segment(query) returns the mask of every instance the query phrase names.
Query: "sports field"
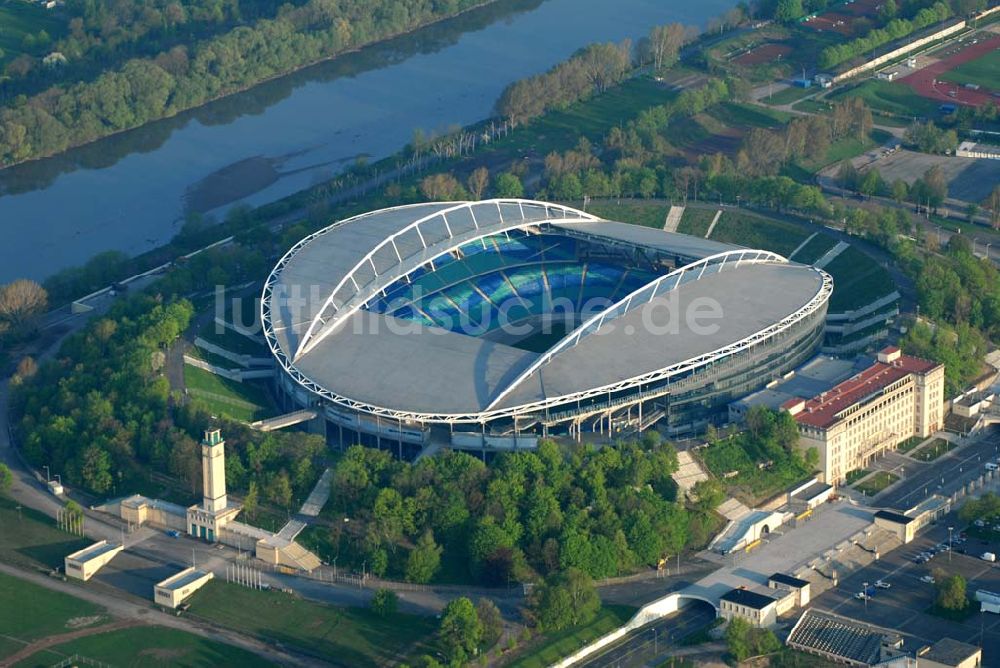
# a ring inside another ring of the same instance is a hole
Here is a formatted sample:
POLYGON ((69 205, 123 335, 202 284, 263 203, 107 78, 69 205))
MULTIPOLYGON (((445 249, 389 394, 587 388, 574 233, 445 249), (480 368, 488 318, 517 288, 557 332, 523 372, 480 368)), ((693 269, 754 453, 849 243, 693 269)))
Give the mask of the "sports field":
MULTIPOLYGON (((957 71, 960 78, 969 76, 967 67, 971 67, 971 71, 982 80, 996 85, 998 76, 996 71, 990 72, 987 68, 992 63, 996 66, 996 61, 986 57, 995 57, 1000 46, 1000 36, 977 38, 975 43, 930 64, 900 80, 920 95, 931 100, 976 106, 995 101, 989 90, 972 90, 958 84, 972 81, 959 82, 948 76, 957 71), (985 60, 985 65, 977 64, 985 60)), ((980 84, 986 89, 994 86, 980 84)))
POLYGON ((963 64, 941 75, 941 79, 963 85, 968 84, 974 84, 993 91, 1000 91, 1000 46, 981 57, 963 64))

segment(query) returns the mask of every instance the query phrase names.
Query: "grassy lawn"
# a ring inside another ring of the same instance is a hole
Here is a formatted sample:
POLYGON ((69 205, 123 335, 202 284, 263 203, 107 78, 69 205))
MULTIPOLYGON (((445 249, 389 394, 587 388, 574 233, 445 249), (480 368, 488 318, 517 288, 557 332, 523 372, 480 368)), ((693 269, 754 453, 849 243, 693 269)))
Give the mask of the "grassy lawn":
POLYGON ((726 210, 720 218, 712 234, 713 240, 737 244, 752 248, 769 250, 786 256, 790 253, 809 236, 809 232, 798 226, 787 222, 761 218, 757 216, 736 211, 726 210))
POLYGON ((15 665, 19 668, 51 666, 66 657, 77 655, 118 667, 175 666, 202 667, 207 668, 226 665, 254 668, 260 666, 277 665, 243 649, 204 638, 178 630, 156 626, 124 629, 81 638, 38 653, 15 665))
POLYGON ((870 473, 870 471, 866 469, 857 469, 848 472, 845 477, 847 486, 849 486, 856 482, 870 473))
POLYGON ((678 232, 699 237, 704 237, 708 230, 712 221, 718 211, 712 209, 690 208, 686 208, 677 229, 678 232))
POLYGON ((775 128, 785 125, 794 116, 787 112, 771 109, 757 105, 746 103, 724 102, 713 107, 708 114, 730 127, 760 127, 775 128))
POLYGON ((896 287, 888 271, 869 256, 851 245, 836 257, 824 269, 834 278, 834 291, 830 301, 829 311, 834 314, 856 309, 892 292, 896 287))
POLYGON ((904 84, 873 79, 869 79, 854 87, 837 92, 830 96, 831 100, 859 97, 865 100, 870 108, 907 117, 919 116, 930 118, 937 117, 939 103, 918 95, 910 88, 904 84))
POLYGON ((836 240, 829 236, 818 232, 814 237, 805 244, 793 257, 794 261, 808 264, 814 262, 820 258, 836 244, 836 240))
POLYGON ((897 481, 899 477, 891 473, 884 471, 879 471, 855 486, 855 489, 861 492, 867 496, 873 496, 884 490, 890 485, 897 481))
POLYGON ((934 441, 914 452, 911 456, 915 459, 926 462, 933 461, 954 448, 952 443, 944 439, 935 439, 934 441))
MULTIPOLYGON (((18 640, 29 642, 53 635, 102 624, 108 620, 108 616, 103 608, 62 593, 53 591, 26 581, 0 573, 0 632, 4 636, 10 636, 0 646, 0 659, 10 655, 24 646, 18 640)), ((50 661, 45 665, 49 665, 55 661, 50 661)))
POLYGON ((249 422, 277 413, 267 393, 256 383, 240 383, 226 379, 199 368, 184 364, 184 380, 186 389, 191 396, 213 414, 224 414, 234 419, 249 422))
POLYGON ((816 87, 807 88, 803 88, 795 86, 790 86, 767 97, 763 98, 760 101, 770 105, 784 105, 799 101, 804 97, 817 93, 816 87))
POLYGON ((909 438, 898 446, 897 447, 897 451, 904 454, 912 450, 926 439, 918 436, 914 436, 909 438))
POLYGON ((0 69, 5 64, 26 53, 33 56, 43 56, 52 50, 52 44, 66 32, 66 24, 64 19, 38 5, 18 0, 0 0, 0 48, 3 52, 0 62, 0 69), (46 31, 51 39, 49 44, 37 43, 25 44, 26 34, 36 38, 40 30, 46 31))
POLYGON ((659 229, 663 228, 670 206, 661 202, 646 202, 639 200, 619 200, 612 201, 591 202, 588 207, 588 212, 606 219, 640 225, 659 229))
POLYGON ((1000 90, 1000 50, 995 50, 975 60, 963 64, 941 75, 941 79, 961 84, 972 83, 991 90, 1000 90))
POLYGON ((575 146, 582 135, 598 144, 612 127, 626 122, 637 116, 642 110, 671 100, 677 95, 649 77, 639 77, 628 81, 596 97, 574 104, 563 110, 553 111, 518 128, 507 137, 493 143, 491 148, 485 149, 507 154, 530 152, 543 156, 554 150, 564 150, 575 146))
POLYGON ((260 357, 266 357, 270 354, 263 339, 258 338, 252 339, 227 328, 217 325, 214 321, 208 323, 198 332, 198 336, 233 353, 240 354, 247 354, 260 357))
POLYGON ((571 654, 592 641, 621 626, 635 614, 636 609, 628 606, 605 605, 592 622, 585 625, 564 630, 556 633, 544 635, 541 644, 531 647, 529 655, 508 664, 508 668, 544 668, 571 654))
POLYGON ((364 609, 332 607, 277 592, 260 592, 213 580, 192 596, 190 614, 312 654, 322 657, 334 665, 351 667, 384 665, 432 651, 427 644, 436 630, 437 622, 434 618, 400 614, 384 619, 364 609))
POLYGON ((59 530, 48 516, 28 508, 16 509, 14 502, 6 498, 0 498, 0 560, 20 566, 34 569, 41 568, 54 568, 62 565, 65 556, 90 544, 92 542, 59 530))

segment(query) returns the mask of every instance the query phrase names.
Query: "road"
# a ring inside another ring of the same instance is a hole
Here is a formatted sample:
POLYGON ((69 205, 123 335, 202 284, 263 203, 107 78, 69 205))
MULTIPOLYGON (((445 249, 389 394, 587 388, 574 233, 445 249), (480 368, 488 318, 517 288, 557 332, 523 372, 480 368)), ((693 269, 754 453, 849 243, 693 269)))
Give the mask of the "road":
POLYGON ((916 505, 934 493, 948 497, 984 473, 984 464, 988 461, 996 461, 1000 453, 1000 433, 995 428, 981 435, 959 449, 950 451, 932 462, 926 463, 916 461, 899 453, 890 453, 874 467, 894 472, 903 477, 901 481, 874 499, 875 505, 904 511, 916 505))
POLYGON ((672 614, 636 630, 601 654, 584 660, 577 664, 580 668, 603 668, 607 667, 622 668, 645 666, 666 653, 681 640, 706 627, 716 618, 715 610, 707 604, 692 600, 687 606, 672 614))

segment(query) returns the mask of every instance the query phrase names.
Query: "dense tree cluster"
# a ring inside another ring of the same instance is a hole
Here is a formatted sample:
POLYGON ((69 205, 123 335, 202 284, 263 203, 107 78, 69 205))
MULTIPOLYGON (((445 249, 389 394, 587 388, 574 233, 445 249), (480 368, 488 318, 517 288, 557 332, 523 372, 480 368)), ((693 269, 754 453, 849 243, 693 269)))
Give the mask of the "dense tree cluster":
MULTIPOLYGON (((928 153, 948 153, 955 150, 959 143, 957 132, 953 129, 946 130, 938 127, 932 120, 921 123, 916 123, 908 127, 903 137, 907 144, 916 148, 920 151, 928 153)), ((989 104, 983 106, 995 107, 989 104)))
POLYGON ((333 499, 336 508, 352 518, 353 536, 342 535, 339 540, 355 541, 354 552, 365 556, 369 564, 389 561, 383 555, 400 553, 400 547, 417 542, 406 562, 411 580, 426 581, 441 561, 467 565, 473 578, 485 584, 498 585, 575 568, 595 578, 617 575, 641 565, 655 565, 663 556, 676 554, 687 544, 693 514, 675 500, 675 486, 670 476, 677 466, 673 449, 651 435, 645 441, 596 450, 582 447, 566 450, 545 440, 535 452, 500 454, 489 467, 468 454, 452 452, 411 464, 394 460, 387 452, 356 446, 349 449, 334 470, 333 499))
MULTIPOLYGON (((36 465, 47 465, 70 483, 104 496, 125 480, 130 486, 150 468, 179 477, 193 493, 199 488, 201 471, 198 444, 203 429, 213 421, 210 415, 195 406, 180 403, 172 394, 165 374, 166 350, 189 325, 194 311, 187 300, 165 302, 156 296, 138 295, 115 306, 113 310, 67 340, 54 360, 42 364, 29 375, 17 374, 12 409, 20 418, 17 429, 23 452, 36 465)), ((234 490, 250 490, 252 507, 259 495, 282 507, 290 507, 294 498, 304 498, 317 475, 312 462, 326 448, 321 438, 302 434, 260 433, 236 423, 226 423, 227 481, 234 490)))
POLYGON ((936 592, 935 601, 935 606, 943 611, 958 612, 965 610, 969 604, 966 579, 960 574, 947 575, 942 569, 935 569, 934 576, 934 584, 936 592))
POLYGON ((604 43, 589 45, 569 59, 558 64, 547 72, 511 83, 502 93, 496 105, 498 113, 516 126, 552 110, 589 98, 592 94, 603 92, 613 85, 622 81, 631 68, 631 43, 626 41, 620 44, 604 43))
POLYGON ((884 27, 871 30, 867 35, 845 43, 828 46, 820 53, 819 66, 824 69, 828 69, 873 50, 890 42, 904 38, 914 32, 945 20, 952 15, 952 9, 947 3, 940 1, 918 11, 912 19, 895 18, 886 23, 884 27))
MULTIPOLYGON (((275 18, 259 20, 252 26, 242 26, 189 47, 181 44, 152 58, 134 58, 90 81, 52 88, 0 111, 0 166, 47 155, 198 106, 210 100, 246 88, 274 76, 472 6, 476 0, 437 2, 426 0, 311 0, 300 6, 285 5, 275 18)), ((598 63, 586 72, 606 85, 614 82, 598 63)))
POLYGON ((741 662, 751 657, 767 654, 778 651, 781 647, 781 643, 770 629, 762 628, 755 628, 747 621, 740 617, 734 617, 730 621, 725 634, 725 639, 729 653, 737 662, 741 662))

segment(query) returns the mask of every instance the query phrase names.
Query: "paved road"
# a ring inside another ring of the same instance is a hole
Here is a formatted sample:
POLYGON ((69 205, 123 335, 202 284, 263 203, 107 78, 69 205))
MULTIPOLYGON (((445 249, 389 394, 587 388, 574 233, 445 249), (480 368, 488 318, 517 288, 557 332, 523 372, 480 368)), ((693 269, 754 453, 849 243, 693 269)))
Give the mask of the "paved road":
POLYGON ((581 668, 625 668, 645 666, 651 661, 668 652, 671 647, 684 638, 708 626, 716 617, 715 611, 708 604, 693 601, 679 611, 636 630, 610 649, 598 655, 584 660, 577 664, 581 668))
POLYGON ((898 453, 890 453, 875 467, 893 471, 898 475, 903 475, 903 480, 873 500, 874 505, 904 510, 911 508, 932 494, 951 495, 974 479, 978 479, 984 472, 984 464, 988 461, 996 461, 1000 453, 1000 433, 994 428, 968 444, 950 452, 929 463, 918 462, 898 453))

